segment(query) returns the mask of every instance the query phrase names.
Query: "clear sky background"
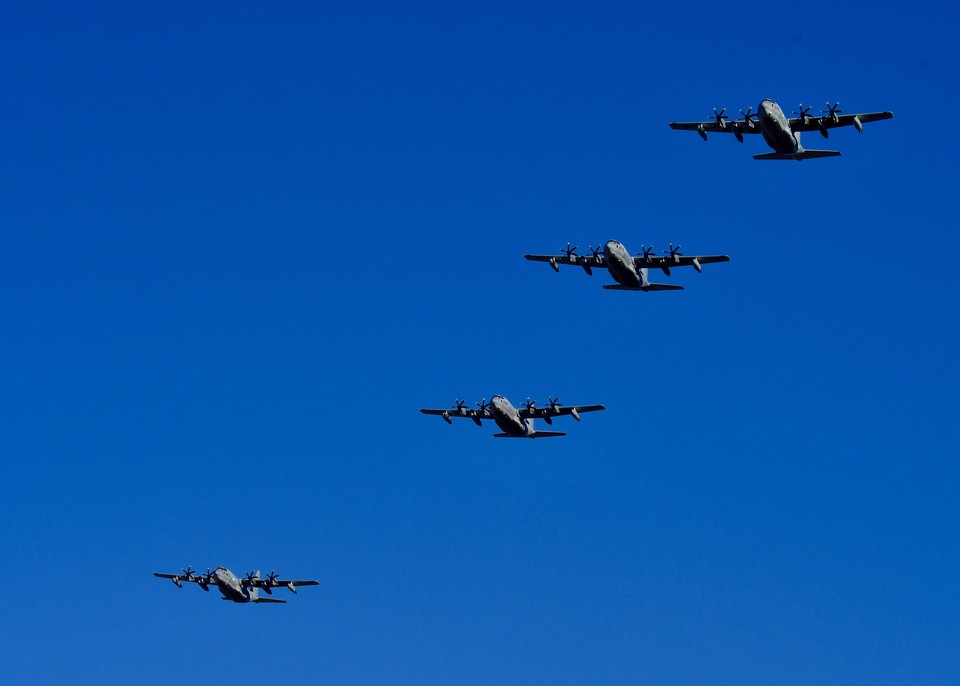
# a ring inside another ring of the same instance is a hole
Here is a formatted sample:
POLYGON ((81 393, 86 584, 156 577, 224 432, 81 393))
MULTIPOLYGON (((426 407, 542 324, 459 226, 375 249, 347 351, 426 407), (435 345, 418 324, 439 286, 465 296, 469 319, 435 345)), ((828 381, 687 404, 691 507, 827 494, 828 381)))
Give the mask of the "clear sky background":
POLYGON ((0 675, 5 683, 822 684, 960 683, 957 298, 958 16, 950 3, 883 4, 541 3, 352 3, 267 6, 261 3, 33 3, 7 6, 0 16, 0 331, 3 595, 0 675), (839 99, 845 112, 893 110, 894 120, 803 139, 808 146, 841 149, 843 157, 799 163, 755 162, 763 141, 670 131, 665 124, 756 105, 766 96, 790 110, 839 99), (604 292, 609 277, 525 262, 522 255, 609 240, 731 255, 731 263, 673 273, 684 293, 604 292), (465 421, 449 426, 416 410, 494 395, 606 404, 608 411, 554 425, 570 435, 554 441, 503 441, 465 421), (150 576, 189 564, 320 579, 284 606, 238 606, 150 576))

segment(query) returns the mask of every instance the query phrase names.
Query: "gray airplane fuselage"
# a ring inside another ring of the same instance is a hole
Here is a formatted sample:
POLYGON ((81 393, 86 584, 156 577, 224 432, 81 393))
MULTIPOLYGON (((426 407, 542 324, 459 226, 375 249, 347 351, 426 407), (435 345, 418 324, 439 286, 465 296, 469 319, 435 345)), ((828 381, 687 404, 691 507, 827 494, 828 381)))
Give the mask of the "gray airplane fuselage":
POLYGON ((520 416, 518 410, 504 397, 500 395, 494 395, 491 399, 489 407, 495 423, 505 433, 517 437, 528 437, 535 432, 533 419, 523 420, 520 416))
POLYGON ((778 104, 770 99, 764 99, 760 104, 758 110, 758 117, 762 135, 767 144, 778 153, 791 154, 797 153, 803 150, 798 137, 790 128, 789 121, 778 104))
POLYGON ((218 567, 213 573, 213 579, 224 598, 239 603, 245 603, 255 601, 258 594, 255 588, 245 588, 239 579, 229 570, 223 567, 218 567))
POLYGON ((639 288, 643 280, 635 265, 633 258, 622 244, 615 240, 609 240, 604 246, 604 262, 610 274, 619 284, 633 288, 639 288))

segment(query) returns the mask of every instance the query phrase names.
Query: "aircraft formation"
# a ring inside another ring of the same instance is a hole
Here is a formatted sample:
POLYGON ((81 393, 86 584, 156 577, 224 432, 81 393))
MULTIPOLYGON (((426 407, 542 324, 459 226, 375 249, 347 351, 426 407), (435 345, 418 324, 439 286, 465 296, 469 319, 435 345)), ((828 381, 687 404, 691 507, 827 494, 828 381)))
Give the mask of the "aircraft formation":
MULTIPOLYGON (((840 156, 840 151, 805 149, 800 142, 801 132, 818 132, 827 139, 832 128, 853 126, 862 134, 863 124, 893 118, 892 111, 844 114, 837 101, 815 116, 801 104, 795 118, 788 118, 778 104, 770 99, 763 99, 755 114, 750 106, 739 120, 731 120, 725 109, 715 110, 712 119, 699 122, 670 122, 671 129, 696 131, 705 142, 709 133, 732 133, 741 144, 745 135, 759 134, 774 152, 754 155, 757 160, 802 160, 840 156)), ((632 255, 618 240, 609 240, 601 247, 589 247, 590 255, 577 254, 578 246, 567 245, 559 254, 525 254, 527 260, 546 263, 558 273, 561 265, 576 266, 592 277, 593 269, 606 269, 615 283, 602 285, 605 290, 652 292, 684 290, 682 285, 649 281, 649 270, 658 270, 670 278, 672 269, 691 266, 700 274, 704 265, 730 261, 728 255, 683 255, 680 245, 669 244, 669 249, 658 255, 653 248, 642 245, 639 253, 632 255)), ((492 435, 497 438, 526 438, 530 439, 566 436, 564 432, 538 429, 535 420, 552 425, 555 418, 569 416, 579 422, 583 413, 605 410, 604 405, 562 405, 558 398, 550 397, 547 404, 539 407, 530 398, 518 407, 498 393, 487 403, 485 399, 471 407, 459 399, 449 408, 422 408, 420 413, 439 416, 449 425, 456 418, 469 419, 478 426, 491 420, 501 431, 492 435)), ((171 580, 179 589, 185 582, 197 584, 205 592, 215 585, 223 599, 238 603, 286 603, 283 599, 259 596, 261 590, 271 597, 273 589, 283 587, 296 594, 298 586, 316 586, 319 581, 281 579, 273 572, 262 579, 258 570, 238 577, 223 566, 199 575, 188 565, 179 575, 154 572, 154 576, 171 580)))

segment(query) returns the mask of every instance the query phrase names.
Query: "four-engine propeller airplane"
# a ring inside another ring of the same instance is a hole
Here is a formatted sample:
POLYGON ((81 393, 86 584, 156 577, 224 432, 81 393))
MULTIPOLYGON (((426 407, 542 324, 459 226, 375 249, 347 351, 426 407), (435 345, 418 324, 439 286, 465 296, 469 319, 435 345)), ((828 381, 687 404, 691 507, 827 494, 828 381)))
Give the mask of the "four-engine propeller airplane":
POLYGON ((498 438, 534 438, 565 436, 564 432, 546 431, 537 431, 534 426, 534 419, 541 419, 551 425, 554 417, 569 415, 580 422, 580 413, 604 410, 604 405, 563 406, 559 402, 559 398, 550 398, 548 406, 537 408, 536 401, 528 399, 520 408, 515 408, 503 395, 494 395, 488 405, 485 400, 476 404, 478 409, 467 408, 465 401, 455 401, 455 406, 449 409, 420 409, 421 414, 441 416, 448 424, 452 424, 452 417, 460 417, 472 419, 478 426, 482 426, 482 420, 493 420, 503 433, 493 434, 498 438))
POLYGON ((170 579, 179 589, 183 582, 196 583, 203 591, 209 591, 210 585, 215 585, 222 594, 222 599, 240 603, 286 603, 286 600, 259 597, 259 590, 263 589, 268 595, 272 594, 272 588, 284 586, 295 594, 297 586, 315 586, 320 584, 315 580, 293 580, 279 579, 274 572, 261 579, 259 571, 249 572, 242 578, 238 578, 229 570, 224 567, 218 567, 211 573, 208 567, 206 574, 197 574, 189 565, 178 574, 153 573, 156 577, 170 579))
POLYGON ((701 122, 672 122, 668 125, 675 130, 694 130, 706 141, 708 132, 723 133, 733 133, 737 140, 743 142, 743 134, 761 134, 766 142, 775 152, 755 155, 754 160, 798 160, 837 156, 841 155, 840 151, 804 149, 800 143, 800 133, 810 131, 819 131, 824 138, 828 137, 830 129, 852 125, 861 133, 865 123, 893 118, 893 113, 888 111, 856 114, 842 114, 838 102, 831 106, 827 101, 827 110, 821 110, 821 116, 809 114, 811 107, 804 108, 801 104, 795 118, 787 118, 778 104, 771 99, 764 99, 759 105, 757 113, 751 114, 752 106, 745 112, 739 110, 744 119, 732 120, 725 114, 725 107, 719 111, 715 108, 712 120, 701 122))
POLYGON ((648 270, 652 268, 660 269, 669 276, 671 267, 692 266, 699 272, 703 271, 701 265, 729 261, 729 257, 724 255, 687 256, 679 252, 682 246, 670 244, 670 250, 665 252, 663 256, 653 255, 653 248, 642 246, 644 252, 632 257, 627 250, 618 240, 608 240, 603 249, 590 247, 592 255, 581 256, 576 253, 578 246, 571 247, 569 242, 562 255, 523 255, 528 260, 546 262, 558 273, 560 265, 573 265, 582 267, 588 275, 592 275, 592 268, 607 268, 617 284, 603 285, 603 289, 643 291, 683 290, 683 286, 650 282, 648 278, 648 270))

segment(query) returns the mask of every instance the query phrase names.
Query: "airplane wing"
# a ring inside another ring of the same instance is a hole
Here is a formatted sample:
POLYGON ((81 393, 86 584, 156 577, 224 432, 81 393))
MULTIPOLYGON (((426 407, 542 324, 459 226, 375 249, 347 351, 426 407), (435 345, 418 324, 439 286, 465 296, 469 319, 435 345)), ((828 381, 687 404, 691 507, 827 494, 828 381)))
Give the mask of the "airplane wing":
POLYGON ((860 128, 861 124, 894 118, 891 111, 855 114, 839 114, 834 117, 828 116, 819 117, 791 118, 789 124, 793 132, 822 131, 834 128, 853 125, 860 128))
POLYGON ((576 417, 580 414, 586 412, 600 411, 605 409, 604 405, 567 406, 563 405, 555 404, 538 408, 536 407, 529 408, 524 407, 518 408, 519 416, 524 419, 533 418, 549 418, 567 415, 573 415, 576 417))
POLYGON ((595 256, 590 255, 586 256, 582 256, 574 254, 548 255, 526 254, 524 256, 527 260, 543 262, 549 263, 554 269, 558 270, 557 265, 566 265, 579 266, 585 269, 589 273, 590 268, 605 268, 602 252, 595 256))
POLYGON ((286 587, 290 588, 304 586, 315 586, 319 585, 319 581, 315 580, 300 580, 278 579, 272 579, 265 577, 266 578, 241 579, 241 582, 244 586, 256 588, 265 588, 286 587))
POLYGON ((634 264, 639 268, 663 269, 668 272, 670 268, 684 266, 693 266, 699 270, 699 265, 724 262, 728 262, 730 260, 729 256, 723 255, 696 255, 694 256, 682 255, 678 253, 672 256, 668 255, 661 256, 651 255, 646 256, 640 255, 634 257, 634 264))
POLYGON ((726 120, 721 124, 714 120, 710 120, 703 122, 673 122, 669 123, 670 128, 677 130, 684 130, 697 131, 702 136, 708 133, 760 134, 761 130, 760 126, 755 122, 748 123, 741 120, 728 121, 726 120))
POLYGON ((196 575, 192 573, 188 575, 182 574, 174 574, 158 573, 154 572, 153 574, 155 577, 172 580, 178 587, 184 582, 199 583, 203 582, 208 584, 211 583, 205 580, 205 575, 196 575))
POLYGON ((453 418, 466 418, 471 419, 476 422, 483 420, 491 420, 493 417, 489 410, 470 409, 464 408, 459 410, 455 407, 447 409, 420 409, 420 412, 426 415, 437 415, 443 417, 446 422, 453 418))

